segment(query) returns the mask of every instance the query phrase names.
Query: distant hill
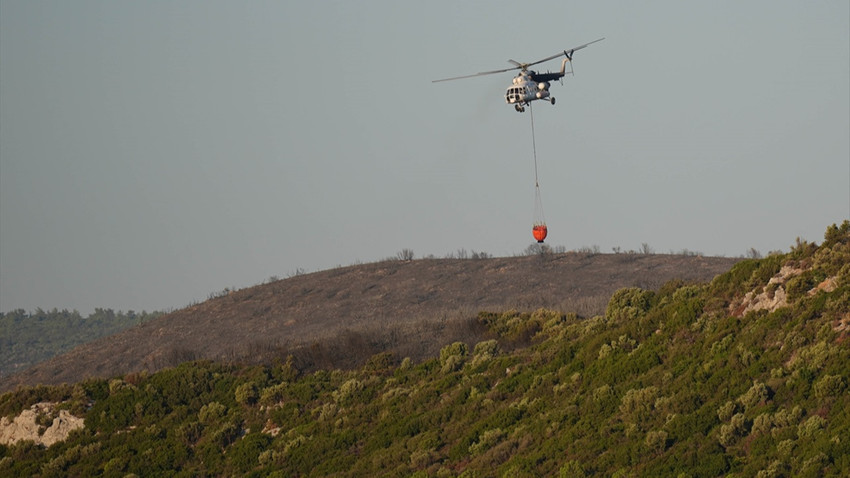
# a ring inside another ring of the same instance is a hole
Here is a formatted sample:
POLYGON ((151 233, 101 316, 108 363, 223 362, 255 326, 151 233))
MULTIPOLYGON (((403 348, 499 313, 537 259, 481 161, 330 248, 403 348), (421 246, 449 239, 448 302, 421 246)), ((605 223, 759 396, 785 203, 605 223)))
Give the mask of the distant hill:
POLYGON ((91 341, 101 337, 111 335, 162 315, 156 312, 152 313, 131 311, 125 312, 98 308, 87 317, 80 316, 80 312, 54 309, 46 311, 40 308, 30 313, 20 309, 0 314, 0 378, 25 369, 33 365, 70 350, 74 347, 91 341))
MULTIPOLYGON (((357 368, 302 370, 291 356, 268 365, 243 365, 213 361, 192 361, 154 373, 133 373, 110 379, 90 379, 71 385, 26 387, 0 395, 0 476, 306 476, 520 477, 655 476, 850 477, 850 221, 839 227, 830 227, 821 246, 800 241, 788 254, 741 261, 707 284, 690 285, 670 280, 654 291, 630 286, 613 292, 602 313, 588 319, 552 310, 479 312, 464 323, 479 326, 480 341, 443 344, 435 357, 418 362, 389 353, 375 354, 357 368)), ((404 283, 405 270, 422 264, 394 264, 393 282, 404 283)), ((369 289, 379 293, 401 292, 380 281, 369 289)), ((570 256, 549 259, 570 262, 570 256)))
POLYGON ((142 370, 154 371, 192 359, 215 359, 256 363, 294 353, 302 367, 355 366, 373 353, 388 350, 416 359, 434 356, 445 342, 473 339, 483 331, 469 325, 479 311, 516 309, 524 312, 542 307, 589 316, 601 314, 613 292, 622 287, 657 288, 669 280, 707 281, 730 268, 741 259, 659 254, 590 254, 573 252, 508 258, 395 260, 352 266, 303 275, 244 289, 168 314, 112 336, 101 338, 12 376, 0 378, 0 392, 21 385, 72 383, 87 377, 109 377, 142 370))

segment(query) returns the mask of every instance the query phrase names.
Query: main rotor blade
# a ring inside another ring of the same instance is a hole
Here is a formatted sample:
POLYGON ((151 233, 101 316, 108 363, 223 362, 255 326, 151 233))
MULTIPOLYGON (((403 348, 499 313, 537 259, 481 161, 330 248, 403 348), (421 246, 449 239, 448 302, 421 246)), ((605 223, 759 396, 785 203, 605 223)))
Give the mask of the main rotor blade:
POLYGON ((474 77, 487 75, 501 73, 522 68, 520 67, 514 67, 510 68, 491 71, 481 72, 474 74, 455 77, 440 79, 436 80, 432 80, 432 82, 439 82, 455 80, 474 77))
POLYGON ((597 42, 604 40, 604 37, 599 39, 561 52, 531 63, 521 63, 511 59, 507 61, 516 66, 509 68, 497 70, 481 72, 474 74, 435 80, 431 82, 439 82, 455 80, 475 77, 506 72, 519 69, 524 70, 531 66, 551 60, 561 56, 566 56, 570 59, 574 52, 597 42))
POLYGON ((525 67, 530 66, 545 62, 561 56, 566 56, 571 57, 574 52, 578 50, 582 49, 594 43, 604 40, 604 37, 593 41, 567 50, 565 50, 560 53, 550 56, 538 61, 526 64, 525 67), (568 51, 570 55, 566 55, 568 51))

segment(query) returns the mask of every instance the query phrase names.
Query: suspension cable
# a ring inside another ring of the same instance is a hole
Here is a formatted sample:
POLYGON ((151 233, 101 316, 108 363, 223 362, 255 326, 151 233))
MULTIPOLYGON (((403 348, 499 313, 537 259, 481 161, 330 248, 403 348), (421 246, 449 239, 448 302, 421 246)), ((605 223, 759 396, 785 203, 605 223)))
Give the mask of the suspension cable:
POLYGON ((531 120, 532 141, 533 145, 534 170, 535 174, 535 187, 539 187, 538 178, 537 156, 536 151, 536 143, 534 126, 533 111, 532 105, 529 102, 529 109, 531 120))
POLYGON ((533 152, 534 163, 535 183, 534 225, 545 225, 545 216, 543 212, 542 199, 539 185, 537 157, 536 150, 536 137, 534 128, 533 109, 531 104, 529 104, 529 109, 531 121, 533 152))

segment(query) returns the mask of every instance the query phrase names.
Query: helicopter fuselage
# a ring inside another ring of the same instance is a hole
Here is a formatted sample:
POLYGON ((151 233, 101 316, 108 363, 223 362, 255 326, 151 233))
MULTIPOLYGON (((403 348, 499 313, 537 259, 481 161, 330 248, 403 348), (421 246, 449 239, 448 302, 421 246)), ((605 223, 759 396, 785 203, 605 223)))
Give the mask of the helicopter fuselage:
POLYGON ((566 64, 570 58, 565 58, 560 72, 550 73, 537 73, 531 70, 524 70, 518 73, 512 80, 512 84, 507 90, 505 94, 506 103, 514 105, 517 112, 522 112, 525 110, 524 106, 530 104, 531 101, 544 99, 555 105, 555 99, 549 91, 550 81, 562 78, 566 73, 566 64))

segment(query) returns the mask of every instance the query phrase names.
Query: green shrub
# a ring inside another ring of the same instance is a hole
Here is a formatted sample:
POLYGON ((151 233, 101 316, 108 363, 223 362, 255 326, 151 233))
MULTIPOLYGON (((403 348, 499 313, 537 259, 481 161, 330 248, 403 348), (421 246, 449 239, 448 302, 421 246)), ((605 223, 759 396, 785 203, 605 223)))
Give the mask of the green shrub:
POLYGON ((201 407, 198 416, 199 422, 206 425, 214 424, 224 418, 227 412, 227 407, 217 402, 212 402, 201 407))
POLYGON ((394 366, 396 362, 395 355, 391 352, 382 352, 372 356, 363 367, 364 371, 372 373, 385 373, 391 370, 394 366))
POLYGON ((475 345, 473 354, 477 357, 478 356, 487 355, 485 356, 493 357, 499 353, 499 349, 498 342, 492 339, 490 340, 480 342, 475 345))
POLYGON ((446 373, 456 371, 462 367, 468 354, 468 346, 462 342, 454 342, 453 344, 443 347, 440 351, 440 356, 441 372, 446 373))
POLYGON ((627 391, 621 400, 620 411, 625 415, 633 420, 640 421, 646 420, 654 409, 654 405, 658 394, 658 389, 654 386, 638 389, 631 389, 627 391))
POLYGON ((491 448, 499 442, 505 437, 505 433, 499 428, 494 428, 483 432, 479 437, 477 442, 473 443, 469 446, 469 454, 474 455, 480 454, 491 448))
POLYGON ((266 450, 271 441, 271 437, 262 433, 250 433, 239 439, 228 449, 227 454, 229 461, 241 472, 247 472, 260 465, 260 454, 266 450))
POLYGON ((559 478, 584 478, 589 476, 580 462, 576 460, 570 460, 562 466, 559 470, 559 478))
POLYGON ((721 425, 718 439, 720 444, 725 447, 728 447, 736 444, 739 440, 747 435, 749 429, 747 421, 743 413, 739 413, 732 416, 728 424, 721 425))
POLYGON ((828 249, 837 244, 850 244, 850 220, 845 220, 839 227, 834 224, 828 226, 824 236, 824 241, 821 246, 822 249, 828 249))
POLYGON ((364 383, 357 379, 353 378, 343 383, 338 389, 332 393, 335 402, 340 405, 346 405, 360 399, 365 387, 364 383))
POLYGON ((811 438, 825 427, 826 421, 818 415, 813 415, 805 421, 799 424, 798 429, 798 436, 801 438, 811 438))
POLYGON ((638 318, 648 311, 653 304, 654 292, 644 290, 637 288, 624 288, 615 292, 609 301, 606 310, 605 316, 607 320, 632 320, 638 318))
POLYGON ((259 393, 256 384, 253 382, 248 382, 237 386, 235 393, 235 398, 238 403, 244 405, 253 405, 259 400, 259 393))
POLYGON ((644 441, 646 446, 651 452, 658 453, 663 452, 668 447, 668 435, 666 431, 662 430, 654 430, 647 433, 644 441))
POLYGON ((730 420, 733 415, 737 412, 737 404, 733 401, 727 401, 724 405, 717 409, 717 413, 718 419, 722 422, 726 422, 730 420))
POLYGON ((764 383, 758 382, 754 382, 752 387, 746 392, 738 398, 738 402, 743 406, 745 411, 750 409, 763 402, 767 401, 770 395, 770 391, 764 383))
POLYGON ((788 302, 794 302, 805 296, 808 292, 818 284, 814 274, 810 269, 801 274, 789 279, 785 286, 788 302))
POLYGON ((833 375, 824 375, 814 383, 814 392, 816 397, 819 398, 836 397, 842 393, 846 387, 843 376, 833 375))

